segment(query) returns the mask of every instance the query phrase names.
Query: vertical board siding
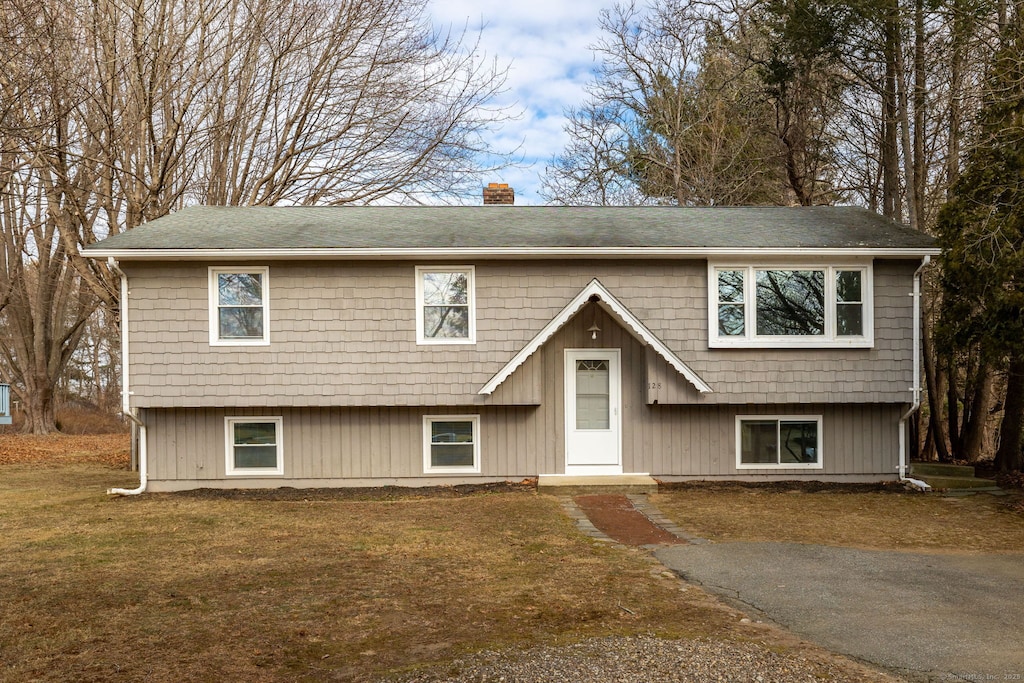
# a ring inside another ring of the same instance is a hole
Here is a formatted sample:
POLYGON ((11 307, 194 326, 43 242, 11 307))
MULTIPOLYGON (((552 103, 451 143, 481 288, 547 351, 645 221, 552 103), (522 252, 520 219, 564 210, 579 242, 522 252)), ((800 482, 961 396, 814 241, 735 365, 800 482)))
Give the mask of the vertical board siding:
MULTIPOLYGON (((267 486, 288 486, 290 480, 316 480, 328 485, 342 485, 349 479, 385 481, 445 477, 423 474, 422 419, 425 414, 480 414, 481 477, 514 479, 564 472, 564 440, 548 437, 556 431, 565 434, 560 421, 551 419, 552 411, 537 407, 499 406, 477 410, 445 407, 427 409, 397 408, 382 409, 348 408, 257 410, 189 409, 149 409, 142 413, 148 428, 149 477, 155 481, 233 481, 224 477, 225 451, 224 418, 229 415, 282 416, 285 476, 263 478, 267 486)), ((715 477, 784 476, 813 479, 819 476, 862 475, 894 475, 898 460, 898 424, 902 405, 701 406, 647 405, 638 400, 630 410, 635 419, 623 440, 624 470, 662 476, 715 477), (736 470, 735 420, 738 414, 822 415, 822 466, 820 470, 736 470)))

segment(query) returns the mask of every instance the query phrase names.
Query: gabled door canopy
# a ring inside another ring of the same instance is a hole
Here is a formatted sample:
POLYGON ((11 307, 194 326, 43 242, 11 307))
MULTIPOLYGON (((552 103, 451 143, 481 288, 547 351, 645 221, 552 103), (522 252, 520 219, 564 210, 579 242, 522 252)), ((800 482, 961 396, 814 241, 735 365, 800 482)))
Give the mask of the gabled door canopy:
POLYGON ((640 342, 652 348, 680 374, 684 377, 702 394, 711 393, 712 389, 633 314, 620 302, 595 278, 586 286, 479 391, 479 395, 490 395, 538 349, 560 329, 589 301, 594 301, 604 309, 622 322, 625 329, 640 342))

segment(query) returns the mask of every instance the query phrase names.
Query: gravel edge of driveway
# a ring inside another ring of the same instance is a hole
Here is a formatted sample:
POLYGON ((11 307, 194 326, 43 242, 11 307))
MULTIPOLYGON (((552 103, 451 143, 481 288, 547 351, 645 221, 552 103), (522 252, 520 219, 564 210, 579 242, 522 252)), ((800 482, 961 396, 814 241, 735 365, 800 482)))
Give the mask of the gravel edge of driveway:
POLYGON ((618 683, 703 683, 709 681, 727 681, 765 683, 819 683, 824 680, 856 683, 899 681, 895 676, 874 670, 848 659, 811 653, 801 650, 784 650, 753 642, 667 639, 649 635, 599 637, 564 646, 546 646, 498 651, 484 651, 415 673, 381 679, 390 683, 459 683, 501 681, 507 683, 593 683, 607 681, 618 683))

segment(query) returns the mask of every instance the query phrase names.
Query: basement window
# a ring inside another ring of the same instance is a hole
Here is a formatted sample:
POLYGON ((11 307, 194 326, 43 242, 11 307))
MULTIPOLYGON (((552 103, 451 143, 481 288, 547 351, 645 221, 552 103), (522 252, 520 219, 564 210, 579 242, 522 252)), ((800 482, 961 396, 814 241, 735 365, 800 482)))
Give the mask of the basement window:
POLYGON ((282 417, 225 417, 226 445, 226 475, 231 476, 250 476, 283 475, 282 417))
POLYGON ((821 436, 822 416, 740 416, 736 418, 737 469, 822 469, 821 436))
POLYGON ((455 416, 424 416, 423 428, 424 473, 480 473, 479 415, 457 415, 455 416))

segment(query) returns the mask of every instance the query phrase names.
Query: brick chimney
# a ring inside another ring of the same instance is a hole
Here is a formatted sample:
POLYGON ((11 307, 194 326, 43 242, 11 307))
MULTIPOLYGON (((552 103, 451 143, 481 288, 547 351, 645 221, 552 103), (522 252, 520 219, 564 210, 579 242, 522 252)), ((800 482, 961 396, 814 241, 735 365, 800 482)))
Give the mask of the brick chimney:
POLYGON ((514 189, 505 183, 489 183, 489 185, 483 189, 483 205, 513 205, 515 198, 514 189))

